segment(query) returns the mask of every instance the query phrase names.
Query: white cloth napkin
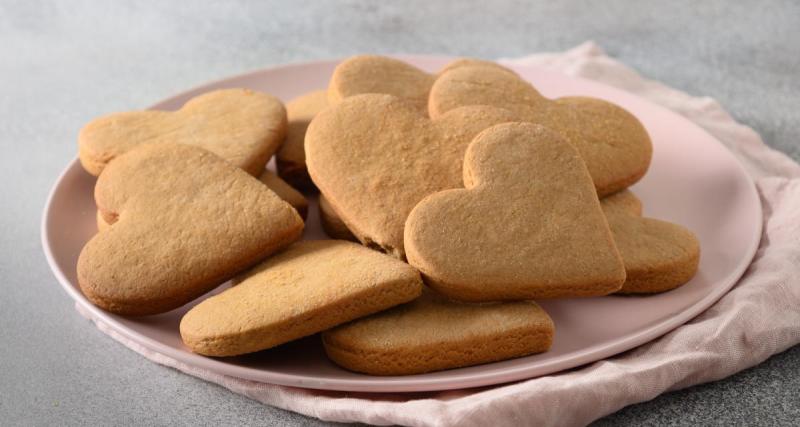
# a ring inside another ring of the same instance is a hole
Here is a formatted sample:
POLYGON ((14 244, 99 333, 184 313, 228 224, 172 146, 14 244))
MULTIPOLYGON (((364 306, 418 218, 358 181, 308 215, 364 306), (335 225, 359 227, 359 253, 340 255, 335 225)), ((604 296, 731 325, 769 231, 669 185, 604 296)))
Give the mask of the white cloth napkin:
MULTIPOLYGON (((800 243, 800 166, 784 155, 767 147, 752 129, 738 123, 712 98, 693 97, 657 82, 645 79, 623 64, 610 58, 594 42, 587 42, 566 52, 539 54, 504 62, 538 66, 602 82, 636 94, 679 113, 703 127, 733 151, 756 181, 763 202, 764 224, 761 245, 750 267, 736 286, 718 302, 693 320, 656 340, 625 353, 567 372, 489 388, 405 395, 324 392, 254 382, 217 374, 189 366, 143 347, 121 336, 97 319, 92 319, 100 330, 154 362, 178 369, 264 403, 330 421, 427 426, 458 425, 464 426, 539 425, 583 425, 633 403, 649 400, 664 392, 722 378, 752 366, 800 342, 800 243)), ((90 314, 78 308, 80 312, 91 319, 90 314)))

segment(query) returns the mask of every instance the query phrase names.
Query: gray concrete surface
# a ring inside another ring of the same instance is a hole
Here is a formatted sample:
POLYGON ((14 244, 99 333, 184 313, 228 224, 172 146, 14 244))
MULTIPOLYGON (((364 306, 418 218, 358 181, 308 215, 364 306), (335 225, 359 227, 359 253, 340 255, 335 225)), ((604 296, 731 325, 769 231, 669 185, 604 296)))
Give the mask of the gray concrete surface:
MULTIPOLYGON (((170 94, 213 79, 269 65, 361 53, 440 53, 494 58, 565 49, 592 38, 614 55, 647 75, 694 94, 710 95, 721 101, 739 120, 756 128, 769 144, 800 160, 797 128, 800 123, 800 4, 796 2, 726 1, 628 2, 561 2, 465 1, 446 3, 429 1, 381 2, 111 2, 0 0, 0 201, 0 270, 3 294, 0 298, 0 425, 188 425, 317 425, 318 421, 259 404, 222 389, 149 362, 112 341, 78 316, 46 265, 39 242, 40 215, 49 187, 76 151, 76 132, 85 121, 105 112, 144 107, 170 94)), ((794 424, 800 416, 800 347, 795 347, 759 366, 722 381, 664 395, 652 401, 629 407, 600 421, 598 425, 794 424)))

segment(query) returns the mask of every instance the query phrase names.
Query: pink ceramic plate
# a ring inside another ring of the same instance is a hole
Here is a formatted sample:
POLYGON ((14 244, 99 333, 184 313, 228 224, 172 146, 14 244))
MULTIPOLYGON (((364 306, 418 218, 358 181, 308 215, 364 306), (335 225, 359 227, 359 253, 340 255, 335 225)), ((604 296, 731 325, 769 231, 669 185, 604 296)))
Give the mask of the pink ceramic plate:
MULTIPOLYGON (((44 250, 55 275, 71 297, 110 325, 116 332, 148 348, 188 364, 222 374, 269 383, 321 389, 378 392, 419 391, 453 389, 501 383, 543 375, 600 360, 652 340, 693 318, 724 295, 742 274, 757 249, 761 231, 761 207, 753 184, 737 161, 717 140, 683 117, 612 87, 531 67, 512 67, 548 96, 585 95, 611 100, 632 112, 644 123, 654 142, 654 158, 647 176, 632 189, 643 201, 646 215, 682 224, 695 232, 701 241, 702 253, 699 272, 690 283, 674 291, 647 297, 617 297, 546 301, 541 303, 555 321, 557 331, 553 348, 547 353, 496 363, 421 375, 398 377, 378 377, 352 373, 339 368, 326 359, 317 336, 245 357, 214 359, 192 354, 182 344, 177 330, 180 317, 191 307, 187 306, 166 314, 139 319, 130 319, 106 313, 90 304, 79 291, 74 267, 82 245, 96 232, 93 193, 94 178, 85 173, 74 159, 56 182, 44 211, 42 234, 44 250)), ((156 104, 155 109, 175 110, 191 97, 215 88, 244 87, 267 92, 286 100, 309 91, 324 88, 337 61, 326 61, 266 69, 205 85, 156 104)), ((431 72, 442 67, 450 58, 413 56, 402 58, 431 72)), ((325 238, 319 226, 316 205, 312 204, 305 238, 325 238)))

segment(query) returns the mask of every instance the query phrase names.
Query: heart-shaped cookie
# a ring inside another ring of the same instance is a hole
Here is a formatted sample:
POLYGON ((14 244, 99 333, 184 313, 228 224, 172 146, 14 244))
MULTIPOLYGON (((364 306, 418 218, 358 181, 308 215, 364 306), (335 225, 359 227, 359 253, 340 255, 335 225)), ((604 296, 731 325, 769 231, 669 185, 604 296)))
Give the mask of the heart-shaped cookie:
POLYGON ((489 105, 504 108, 519 115, 523 120, 542 125, 559 133, 577 148, 584 160, 600 196, 614 193, 631 185, 640 179, 648 169, 652 155, 652 145, 646 130, 634 116, 619 106, 599 99, 584 97, 570 97, 553 100, 544 97, 530 84, 514 74, 503 70, 498 66, 488 66, 480 64, 465 64, 448 70, 439 76, 431 88, 428 107, 430 116, 435 118, 455 108, 470 105, 489 105))
POLYGON ((412 300, 421 294, 422 284, 419 273, 407 264, 354 243, 330 240, 298 242, 237 277, 237 285, 198 304, 183 317, 179 328, 183 341, 196 353, 213 356, 229 356, 264 350, 412 300))
MULTIPOLYGON (((299 192, 282 180, 276 175, 270 171, 265 169, 258 179, 283 200, 290 204, 304 220, 307 216, 308 206, 308 202, 304 196, 299 192)), ((98 209, 96 217, 98 231, 103 231, 112 225, 106 222, 101 212, 98 209)), ((334 221, 339 218, 335 218, 334 221)))
POLYGON ((210 151, 253 175, 259 175, 282 142, 287 129, 286 112, 280 100, 270 95, 244 89, 227 89, 207 93, 191 99, 179 110, 174 112, 158 111, 142 111, 118 113, 96 119, 84 126, 79 135, 79 158, 85 170, 94 175, 99 175, 110 161, 128 151, 143 144, 172 142, 196 146, 210 151))
POLYGON ((276 154, 276 159, 279 175, 295 187, 310 191, 315 188, 309 177, 305 160, 304 141, 308 125, 316 115, 330 104, 335 104, 348 97, 366 93, 382 93, 406 98, 420 109, 427 109, 427 94, 435 77, 400 61, 386 57, 371 55, 358 55, 342 61, 335 69, 331 77, 328 90, 315 91, 296 98, 287 104, 288 128, 286 139, 276 154))
POLYGON ((625 270, 597 198, 591 178, 577 150, 556 133, 541 126, 528 123, 506 123, 489 128, 476 137, 466 152, 463 172, 465 188, 443 191, 429 196, 420 202, 409 215, 405 227, 405 248, 409 263, 418 269, 431 287, 451 298, 469 301, 487 301, 604 295, 619 290, 625 279, 625 270))
POLYGON ((410 102, 389 95, 367 94, 348 98, 340 103, 325 110, 313 120, 307 132, 305 145, 308 170, 314 182, 354 235, 366 245, 403 258, 403 228, 408 213, 425 196, 449 188, 462 187, 461 171, 463 155, 471 139, 481 131, 495 124, 513 121, 515 116, 505 110, 491 107, 474 106, 457 109, 432 121, 410 102))
POLYGON ((327 106, 327 91, 322 90, 309 93, 292 100, 286 106, 288 121, 288 128, 285 141, 275 155, 279 176, 285 180, 291 185, 301 190, 310 191, 314 189, 306 168, 304 148, 304 141, 307 128, 312 119, 327 106))
POLYGON ((617 247, 622 257, 626 272, 626 280, 618 294, 643 294, 661 292, 676 288, 688 282, 696 274, 699 264, 700 250, 699 241, 693 233, 679 225, 655 219, 641 217, 641 202, 631 193, 626 191, 607 197, 600 202, 605 214, 617 247))
MULTIPOLYGON (((346 98, 357 95, 370 93, 391 95, 405 99, 421 109, 427 109, 429 91, 435 80, 437 75, 426 72, 402 61, 389 57, 373 55, 357 55, 344 60, 335 68, 330 81, 328 91, 328 103, 335 104, 346 98)), ((478 59, 463 58, 454 61, 445 66, 440 73, 456 68, 476 65, 496 68, 501 71, 515 75, 512 71, 492 62, 478 59)))
POLYGON ((553 321, 534 301, 475 304, 452 301, 425 289, 422 296, 414 301, 368 317, 354 321, 325 332, 322 335, 326 353, 334 362, 347 369, 374 375, 409 375, 499 361, 546 351, 551 347, 554 331, 553 321))
POLYGON ((98 180, 95 189, 95 199, 104 220, 112 226, 94 236, 81 251, 77 266, 78 280, 82 290, 89 300, 106 310, 121 314, 138 315, 161 313, 178 307, 207 292, 240 271, 299 238, 304 225, 296 211, 258 180, 206 150, 182 144, 147 144, 123 155, 109 165, 98 180))
MULTIPOLYGON (((409 99, 418 108, 427 110, 427 95, 436 75, 429 74, 401 61, 386 57, 370 55, 360 55, 346 59, 334 69, 328 91, 315 91, 294 99, 286 105, 288 117, 288 127, 286 139, 276 154, 276 159, 279 175, 293 186, 304 191, 311 191, 315 188, 309 177, 305 161, 304 140, 308 125, 315 115, 328 106, 328 93, 335 104, 348 97, 366 93, 381 93, 409 99)), ((497 67, 502 70, 508 70, 491 62, 472 59, 462 59, 453 62, 442 70, 447 70, 455 67, 479 64, 497 67)))
POLYGON ((627 212, 635 216, 641 216, 643 208, 641 201, 631 190, 627 189, 616 193, 612 194, 600 199, 601 206, 603 209, 604 213, 622 210, 627 212))
POLYGON ((342 61, 335 69, 330 80, 328 90, 328 100, 330 104, 336 104, 349 97, 362 94, 384 94, 396 96, 407 100, 418 108, 425 109, 427 105, 429 90, 435 79, 434 75, 425 72, 400 60, 382 56, 370 55, 358 55, 342 61))

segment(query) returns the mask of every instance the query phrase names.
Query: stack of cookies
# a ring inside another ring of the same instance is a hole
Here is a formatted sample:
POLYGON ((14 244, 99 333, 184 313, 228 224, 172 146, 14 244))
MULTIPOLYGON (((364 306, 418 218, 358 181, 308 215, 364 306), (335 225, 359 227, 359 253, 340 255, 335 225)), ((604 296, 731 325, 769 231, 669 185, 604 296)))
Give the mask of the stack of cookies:
POLYGON ((197 304, 184 315, 179 328, 183 341, 194 352, 209 356, 229 356, 257 352, 319 332, 329 359, 346 369, 376 375, 406 375, 480 364, 548 351, 556 327, 534 299, 658 293, 687 283, 697 271, 700 250, 696 237, 682 226, 642 216, 642 202, 627 188, 645 176, 653 151, 647 131, 633 115, 608 101, 582 97, 547 99, 510 69, 481 60, 457 60, 433 75, 391 58, 359 55, 342 62, 333 73, 328 89, 307 94, 284 105, 271 95, 243 89, 220 90, 195 97, 176 112, 145 111, 115 114, 94 120, 79 135, 79 157, 86 171, 98 177, 95 192, 99 233, 84 246, 76 268, 84 296, 104 310, 130 316, 158 314, 181 307, 231 279, 232 287, 197 304), (333 240, 301 240, 310 198, 319 194, 320 223, 333 240), (274 155, 279 175, 264 169, 274 155))

